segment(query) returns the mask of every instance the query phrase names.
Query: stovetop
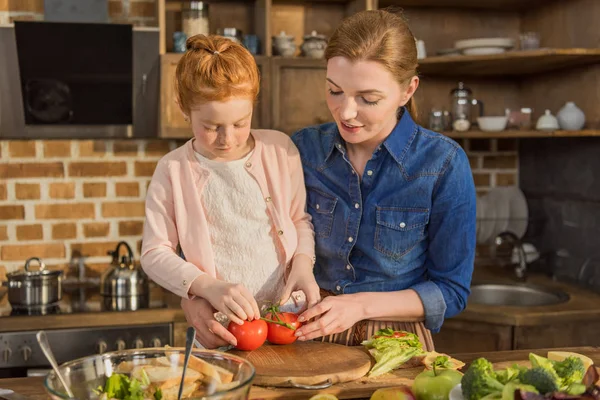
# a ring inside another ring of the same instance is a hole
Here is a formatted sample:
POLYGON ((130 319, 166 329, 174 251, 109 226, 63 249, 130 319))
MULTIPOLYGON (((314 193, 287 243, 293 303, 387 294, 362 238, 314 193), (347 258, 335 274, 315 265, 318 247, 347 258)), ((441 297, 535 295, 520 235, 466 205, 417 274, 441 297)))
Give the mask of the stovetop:
POLYGON ((59 302, 45 306, 27 307, 12 307, 8 300, 8 294, 6 290, 0 292, 0 318, 5 317, 28 316, 63 315, 83 313, 108 312, 133 311, 148 309, 159 309, 167 307, 162 295, 160 288, 152 288, 148 296, 128 298, 114 298, 102 296, 98 287, 86 288, 64 291, 62 298, 59 302))

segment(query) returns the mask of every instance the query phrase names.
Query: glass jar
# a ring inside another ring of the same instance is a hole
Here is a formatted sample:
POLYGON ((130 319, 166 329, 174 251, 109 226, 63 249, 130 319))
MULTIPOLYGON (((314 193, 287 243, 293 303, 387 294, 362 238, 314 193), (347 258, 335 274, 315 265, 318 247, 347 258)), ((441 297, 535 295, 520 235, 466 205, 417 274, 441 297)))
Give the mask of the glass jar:
POLYGON ((203 1, 191 1, 185 4, 182 10, 182 30, 185 34, 187 38, 200 34, 209 35, 208 3, 203 1))

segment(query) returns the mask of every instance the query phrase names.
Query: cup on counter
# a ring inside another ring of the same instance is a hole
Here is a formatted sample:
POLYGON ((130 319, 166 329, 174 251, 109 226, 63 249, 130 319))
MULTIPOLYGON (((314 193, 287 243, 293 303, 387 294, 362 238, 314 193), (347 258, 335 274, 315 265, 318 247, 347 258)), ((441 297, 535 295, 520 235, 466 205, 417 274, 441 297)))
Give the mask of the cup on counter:
POLYGON ((538 32, 526 32, 521 34, 520 34, 519 38, 520 42, 520 50, 532 50, 540 48, 540 40, 538 32))

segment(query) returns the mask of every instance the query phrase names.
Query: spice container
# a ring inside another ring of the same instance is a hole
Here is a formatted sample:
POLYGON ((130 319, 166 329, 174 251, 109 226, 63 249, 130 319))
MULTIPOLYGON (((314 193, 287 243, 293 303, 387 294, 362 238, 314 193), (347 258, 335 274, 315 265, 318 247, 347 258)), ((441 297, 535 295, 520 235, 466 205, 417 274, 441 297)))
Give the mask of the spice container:
POLYGON ((185 4, 182 10, 182 29, 187 38, 200 34, 207 35, 209 34, 208 3, 201 1, 191 1, 185 4))

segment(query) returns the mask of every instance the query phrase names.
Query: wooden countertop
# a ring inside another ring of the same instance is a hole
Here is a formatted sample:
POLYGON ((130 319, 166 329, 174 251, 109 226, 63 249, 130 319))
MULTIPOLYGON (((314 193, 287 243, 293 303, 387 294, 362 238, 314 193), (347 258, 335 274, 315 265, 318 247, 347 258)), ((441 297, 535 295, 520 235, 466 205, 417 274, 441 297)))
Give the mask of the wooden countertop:
MULTIPOLYGON (((600 318, 600 294, 566 283, 554 281, 547 276, 530 273, 525 283, 561 290, 567 293, 570 297, 568 301, 559 305, 527 307, 501 306, 491 306, 468 304, 467 309, 453 319, 464 321, 472 321, 513 326, 535 326, 565 322, 574 322, 600 318)), ((4 332, 46 329, 61 329, 81 327, 124 326, 162 323, 185 322, 185 317, 179 305, 180 301, 178 297, 158 287, 153 287, 151 294, 151 302, 157 301, 162 307, 135 311, 107 312, 97 311, 59 314, 42 316, 0 316, 0 332, 4 332)), ((472 283, 507 283, 513 285, 518 283, 512 270, 498 268, 476 266, 472 283)), ((6 297, 0 296, 0 315, 10 309, 6 297)), ((90 303, 99 310, 98 299, 91 299, 90 303)), ((62 299, 67 305, 70 300, 68 294, 62 299)))
POLYGON ((457 320, 482 322, 505 325, 518 326, 535 326, 565 322, 588 321, 600 318, 600 294, 591 291, 572 284, 556 281, 545 275, 529 273, 526 281, 522 282, 517 280, 512 269, 505 269, 500 267, 476 266, 473 276, 473 284, 482 283, 505 283, 510 285, 529 284, 565 292, 569 295, 569 300, 564 303, 555 305, 522 307, 510 306, 490 306, 474 304, 468 304, 466 309, 460 314, 453 318, 457 320))
MULTIPOLYGON (((28 396, 33 400, 42 400, 48 398, 43 385, 43 378, 39 377, 32 377, 30 378, 0 379, 0 388, 7 389, 11 389, 22 395, 28 396)), ((521 360, 527 360, 529 353, 533 352, 543 356, 547 354, 548 349, 541 349, 537 350, 528 350, 476 353, 455 354, 454 357, 468 363, 477 358, 484 357, 494 363, 521 360)), ((317 392, 298 389, 269 389, 257 387, 252 387, 250 395, 250 399, 308 399, 317 392)), ((600 348, 596 347, 576 347, 561 350, 569 350, 589 356, 596 365, 600 365, 600 348)), ((371 395, 368 392, 360 393, 354 390, 350 398, 344 393, 344 389, 336 388, 337 385, 319 392, 326 392, 335 393, 340 399, 353 398, 367 398, 371 395)))

